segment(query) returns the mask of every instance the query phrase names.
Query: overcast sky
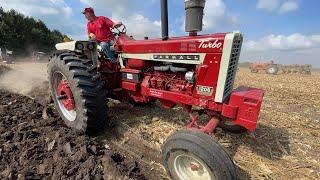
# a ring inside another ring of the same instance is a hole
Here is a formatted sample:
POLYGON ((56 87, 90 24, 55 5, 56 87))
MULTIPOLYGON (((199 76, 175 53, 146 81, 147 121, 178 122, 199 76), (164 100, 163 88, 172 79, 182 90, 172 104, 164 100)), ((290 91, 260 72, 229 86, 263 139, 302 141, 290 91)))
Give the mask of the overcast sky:
MULTIPOLYGON (((320 0, 207 0, 205 12, 204 27, 204 33, 227 32, 238 30, 243 32, 245 39, 241 61, 267 61, 272 59, 279 63, 286 64, 311 64, 319 68, 320 66, 320 14, 319 10, 320 4, 320 0)), ((145 36, 160 37, 160 17, 159 0, 0 0, 0 4, 5 10, 14 9, 26 15, 34 17, 42 20, 51 28, 57 29, 75 39, 86 39, 86 21, 80 11, 85 7, 90 6, 95 8, 96 14, 107 16, 117 21, 122 21, 127 25, 128 33, 133 35, 137 38, 141 38, 145 36)), ((177 36, 185 35, 183 24, 184 24, 184 0, 169 0, 170 36, 177 36)))

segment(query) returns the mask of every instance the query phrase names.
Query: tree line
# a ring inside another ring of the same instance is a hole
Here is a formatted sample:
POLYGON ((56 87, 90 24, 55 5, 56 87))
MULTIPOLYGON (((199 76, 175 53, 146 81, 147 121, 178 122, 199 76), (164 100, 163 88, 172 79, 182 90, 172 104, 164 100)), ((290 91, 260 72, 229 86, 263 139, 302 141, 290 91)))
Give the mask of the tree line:
POLYGON ((64 35, 57 30, 51 30, 47 27, 43 21, 39 20, 35 20, 34 18, 26 16, 14 10, 4 11, 2 7, 0 7, 0 48, 14 51, 14 54, 18 56, 23 56, 30 55, 34 51, 39 51, 49 53, 54 50, 55 43, 63 42, 64 35))

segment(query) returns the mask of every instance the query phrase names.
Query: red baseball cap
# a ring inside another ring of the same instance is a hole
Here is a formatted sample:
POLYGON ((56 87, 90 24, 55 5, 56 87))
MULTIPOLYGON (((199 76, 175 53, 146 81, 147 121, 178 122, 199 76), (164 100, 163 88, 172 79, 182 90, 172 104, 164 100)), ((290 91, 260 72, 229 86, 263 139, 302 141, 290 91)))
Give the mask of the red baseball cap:
POLYGON ((82 12, 83 14, 87 13, 91 13, 94 14, 94 9, 90 7, 85 8, 82 12))

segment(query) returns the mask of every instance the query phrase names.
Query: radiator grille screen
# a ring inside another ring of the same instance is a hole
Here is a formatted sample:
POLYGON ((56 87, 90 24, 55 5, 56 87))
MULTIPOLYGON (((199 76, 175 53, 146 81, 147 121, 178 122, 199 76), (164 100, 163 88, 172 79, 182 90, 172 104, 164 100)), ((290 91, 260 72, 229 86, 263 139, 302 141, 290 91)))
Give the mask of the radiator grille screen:
POLYGON ((236 74, 238 67, 239 58, 241 50, 242 43, 243 39, 241 35, 240 34, 236 36, 235 35, 234 39, 231 52, 229 64, 227 73, 225 86, 223 95, 223 99, 227 98, 231 93, 232 92, 236 74))

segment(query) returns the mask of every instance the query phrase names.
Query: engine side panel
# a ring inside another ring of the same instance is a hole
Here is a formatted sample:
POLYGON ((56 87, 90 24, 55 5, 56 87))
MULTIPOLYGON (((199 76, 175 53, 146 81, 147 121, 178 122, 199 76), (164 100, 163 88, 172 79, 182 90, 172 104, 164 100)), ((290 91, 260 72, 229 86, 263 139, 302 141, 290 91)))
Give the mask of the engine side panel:
POLYGON ((118 42, 122 42, 116 45, 121 49, 120 57, 126 61, 125 65, 126 69, 136 69, 141 70, 142 77, 149 75, 151 83, 148 87, 169 91, 179 92, 183 94, 187 94, 195 98, 222 103, 230 94, 232 90, 239 58, 240 50, 242 41, 242 37, 240 33, 225 33, 223 34, 215 34, 200 36, 191 36, 178 38, 174 38, 164 41, 160 39, 152 40, 144 40, 138 41, 118 38, 118 42), (171 66, 175 68, 188 68, 188 72, 194 72, 195 76, 195 83, 188 82, 184 77, 187 71, 181 72, 175 72, 171 70, 171 66))
POLYGON ((194 97, 209 100, 213 100, 216 94, 217 84, 220 70, 220 66, 222 54, 220 53, 208 53, 203 63, 204 64, 199 65, 197 69, 197 74, 196 76, 197 78, 195 86, 193 93, 194 97))

